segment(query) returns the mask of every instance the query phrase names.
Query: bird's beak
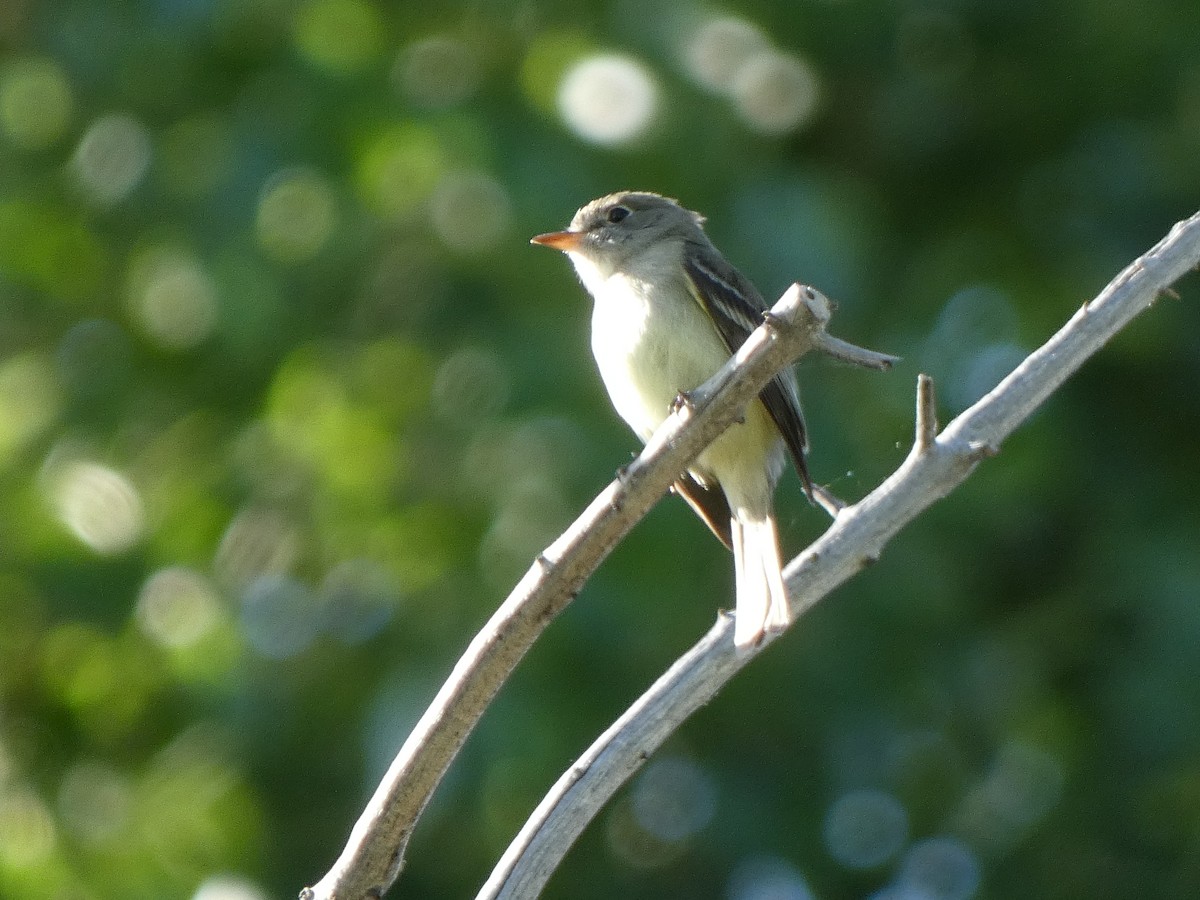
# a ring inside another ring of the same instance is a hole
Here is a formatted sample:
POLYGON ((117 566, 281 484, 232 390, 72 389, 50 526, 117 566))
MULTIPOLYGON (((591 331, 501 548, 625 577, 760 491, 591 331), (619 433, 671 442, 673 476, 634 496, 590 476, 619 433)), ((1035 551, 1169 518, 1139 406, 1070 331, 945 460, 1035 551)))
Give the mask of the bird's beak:
POLYGON ((531 243, 538 245, 547 246, 567 253, 578 248, 582 240, 582 232, 566 230, 537 235, 531 239, 531 243))

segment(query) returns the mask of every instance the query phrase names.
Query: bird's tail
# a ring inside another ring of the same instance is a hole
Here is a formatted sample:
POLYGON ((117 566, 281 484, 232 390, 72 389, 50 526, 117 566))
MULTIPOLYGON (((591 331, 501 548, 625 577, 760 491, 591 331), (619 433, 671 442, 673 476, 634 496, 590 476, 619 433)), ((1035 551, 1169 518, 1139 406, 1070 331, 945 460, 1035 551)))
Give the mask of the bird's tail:
POLYGON ((734 639, 736 647, 744 649, 758 644, 766 632, 783 631, 791 621, 788 600, 781 572, 781 561, 775 521, 769 512, 763 516, 754 516, 739 508, 732 519, 732 539, 735 561, 736 594, 737 598, 734 639))

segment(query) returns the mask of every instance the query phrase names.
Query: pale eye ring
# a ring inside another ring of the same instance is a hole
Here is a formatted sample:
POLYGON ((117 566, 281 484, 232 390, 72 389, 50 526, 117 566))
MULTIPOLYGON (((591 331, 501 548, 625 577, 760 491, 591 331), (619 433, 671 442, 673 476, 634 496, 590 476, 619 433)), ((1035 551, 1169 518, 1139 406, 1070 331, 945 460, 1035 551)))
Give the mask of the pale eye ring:
POLYGON ((624 206, 618 205, 611 208, 608 212, 606 218, 609 223, 616 224, 624 220, 631 214, 631 210, 624 206))

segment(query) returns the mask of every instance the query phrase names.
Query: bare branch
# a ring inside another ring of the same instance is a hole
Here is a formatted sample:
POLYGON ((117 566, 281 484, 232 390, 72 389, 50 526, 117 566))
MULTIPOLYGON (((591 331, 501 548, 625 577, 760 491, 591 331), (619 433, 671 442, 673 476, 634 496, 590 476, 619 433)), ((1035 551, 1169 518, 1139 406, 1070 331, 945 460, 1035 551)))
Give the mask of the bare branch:
POLYGON ((916 451, 922 453, 929 450, 937 436, 938 424, 936 409, 936 396, 932 378, 925 374, 918 375, 917 392, 915 438, 914 443, 916 451))
MULTIPOLYGON (((301 892, 302 900, 363 900, 380 897, 398 877, 411 831, 444 773, 499 688, 545 627, 562 611, 617 542, 647 513, 694 457, 734 422, 775 373, 814 347, 825 349, 831 304, 818 290, 793 284, 730 361, 714 377, 691 393, 690 398, 655 434, 640 456, 609 485, 560 538, 545 550, 470 645, 402 747, 352 831, 346 847, 332 869, 316 885, 301 892)), ((894 359, 838 341, 838 357, 871 368, 886 367, 894 359)))
POLYGON ((821 333, 818 340, 817 349, 833 358, 862 367, 885 371, 890 369, 900 361, 900 357, 864 350, 826 333, 821 333))
MULTIPOLYGON (((937 436, 932 385, 923 375, 919 382, 916 439, 912 450, 900 468, 862 501, 843 510, 825 534, 789 564, 786 571, 793 620, 879 555, 892 536, 930 505, 953 489, 1092 354, 1200 261, 1200 215, 1178 223, 1165 238, 1116 277, 1101 294, 1075 314, 1070 321, 981 400, 958 416, 937 436)), ((755 654, 736 651, 731 640, 732 621, 724 616, 700 642, 678 660, 557 782, 516 837, 477 896, 477 900, 535 897, 581 831, 615 792, 695 709, 707 702, 755 654)))

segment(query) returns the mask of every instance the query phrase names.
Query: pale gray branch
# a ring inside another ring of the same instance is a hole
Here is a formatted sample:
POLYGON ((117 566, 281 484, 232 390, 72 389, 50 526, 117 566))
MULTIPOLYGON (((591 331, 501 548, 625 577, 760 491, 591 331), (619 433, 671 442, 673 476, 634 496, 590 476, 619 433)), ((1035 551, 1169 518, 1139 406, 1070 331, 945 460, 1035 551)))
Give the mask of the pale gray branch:
POLYGON ((936 394, 932 379, 927 375, 922 373, 918 376, 914 442, 915 448, 918 452, 924 452, 934 443, 939 429, 936 408, 936 394))
MULTIPOLYGON (((725 367, 690 395, 690 400, 657 431, 643 452, 538 559, 471 643, 399 752, 355 826, 339 859, 321 881, 301 893, 303 900, 363 900, 382 896, 398 876, 412 829, 444 773, 496 692, 545 627, 561 612, 616 543, 645 515, 699 452, 742 415, 742 411, 774 374, 810 349, 826 349, 830 303, 814 289, 793 285, 725 367)), ((872 368, 886 368, 896 359, 840 342, 836 342, 838 357, 872 368)))
MULTIPOLYGON (((1200 217, 1199 213, 1176 225, 1161 242, 1118 275, 1098 297, 1083 306, 1069 322, 986 395, 937 434, 932 383, 924 376, 919 380, 916 437, 913 448, 901 467, 862 501, 842 510, 825 534, 790 563, 785 572, 794 619, 873 560, 901 528, 968 477, 979 461, 997 451, 1002 441, 1095 352, 1190 269, 1200 264, 1200 217)), ((615 792, 692 712, 707 702, 755 654, 736 651, 731 640, 732 620, 721 616, 714 628, 676 663, 560 777, 505 853, 476 899, 535 897, 579 834, 615 792)))

